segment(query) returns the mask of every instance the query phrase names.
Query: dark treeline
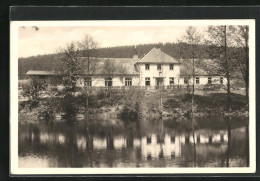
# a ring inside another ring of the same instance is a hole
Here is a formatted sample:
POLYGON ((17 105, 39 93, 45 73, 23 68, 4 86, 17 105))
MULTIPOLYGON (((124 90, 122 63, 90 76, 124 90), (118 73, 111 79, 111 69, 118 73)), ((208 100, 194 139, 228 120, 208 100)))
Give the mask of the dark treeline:
MULTIPOLYGON (((160 43, 155 44, 142 44, 134 46, 119 46, 115 47, 101 48, 94 50, 96 57, 105 58, 131 58, 137 53, 139 58, 142 58, 146 54, 153 48, 161 48, 162 51, 171 56, 175 58, 187 58, 185 53, 190 47, 190 45, 183 43, 166 43, 164 44, 160 43)), ((59 54, 50 54, 46 55, 42 55, 34 56, 26 58, 19 58, 18 70, 19 72, 19 79, 24 79, 27 71, 32 70, 36 70, 55 71, 59 70, 62 66, 61 67, 61 62, 59 54)), ((205 45, 200 45, 199 49, 200 48, 202 52, 202 58, 210 58, 208 53, 209 47, 205 45)))
MULTIPOLYGON (((110 58, 132 58, 134 54, 138 53, 137 54, 140 59, 141 58, 146 54, 153 48, 161 48, 162 51, 171 56, 175 58, 184 58, 185 54, 184 52, 185 50, 186 52, 190 45, 183 43, 164 43, 166 44, 160 43, 156 43, 158 44, 142 44, 134 46, 135 45, 129 46, 122 46, 103 48, 97 49, 96 52, 97 57, 105 58, 109 57, 110 58)), ((206 50, 206 47, 201 45, 200 49, 205 50, 204 58, 208 58, 206 50)))

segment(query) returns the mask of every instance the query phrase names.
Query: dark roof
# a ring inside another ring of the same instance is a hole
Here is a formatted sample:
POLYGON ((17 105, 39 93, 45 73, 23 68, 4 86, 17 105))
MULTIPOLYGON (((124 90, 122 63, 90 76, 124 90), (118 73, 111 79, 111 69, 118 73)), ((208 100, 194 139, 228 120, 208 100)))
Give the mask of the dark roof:
MULTIPOLYGON (((88 73, 87 68, 87 59, 86 57, 82 57, 81 56, 80 61, 82 61, 81 71, 80 74, 83 75, 106 75, 106 71, 103 69, 107 62, 108 64, 113 65, 114 69, 113 71, 113 75, 137 75, 140 73, 139 72, 135 66, 134 66, 137 60, 138 59, 128 58, 90 58, 91 61, 93 66, 90 73, 88 73)), ((31 70, 27 72, 26 75, 55 75, 62 74, 61 72, 47 71, 33 71, 31 70)))
MULTIPOLYGON (((96 75, 104 75, 107 73, 104 71, 104 67, 106 64, 107 63, 114 66, 116 68, 113 74, 120 75, 135 75, 139 74, 139 72, 134 65, 136 65, 135 64, 137 60, 132 58, 93 58, 92 61, 95 61, 95 67, 91 73, 91 74, 96 75)), ((87 70, 82 73, 87 74, 88 74, 87 69, 84 70, 87 70)), ((85 57, 80 60, 84 60, 87 62, 87 60, 85 57)))
POLYGON ((159 49, 153 48, 151 51, 146 54, 143 58, 136 62, 139 63, 175 63, 175 64, 179 63, 179 61, 170 56, 163 52, 159 49))
MULTIPOLYGON (((221 76, 219 75, 223 76, 224 75, 217 72, 216 73, 216 68, 217 66, 213 59, 195 59, 195 75, 198 76, 221 76)), ((192 59, 180 59, 179 61, 181 62, 180 69, 180 76, 192 76, 192 59)))

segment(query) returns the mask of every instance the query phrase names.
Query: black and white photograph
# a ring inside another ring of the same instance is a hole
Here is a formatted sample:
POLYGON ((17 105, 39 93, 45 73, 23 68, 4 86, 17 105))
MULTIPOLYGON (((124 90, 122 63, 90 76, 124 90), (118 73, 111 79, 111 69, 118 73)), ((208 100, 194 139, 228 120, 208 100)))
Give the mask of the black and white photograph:
POLYGON ((148 173, 251 173, 255 171, 255 20, 235 20, 163 20, 59 21, 14 21, 10 23, 11 37, 10 81, 11 87, 11 117, 10 121, 11 131, 11 174, 77 174, 148 173))

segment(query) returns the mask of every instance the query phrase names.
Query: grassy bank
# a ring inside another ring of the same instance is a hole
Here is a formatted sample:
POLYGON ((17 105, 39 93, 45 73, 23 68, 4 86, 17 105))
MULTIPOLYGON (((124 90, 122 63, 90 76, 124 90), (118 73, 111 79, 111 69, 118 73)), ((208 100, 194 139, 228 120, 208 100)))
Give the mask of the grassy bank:
MULTIPOLYGON (((118 124, 121 120, 132 121, 146 120, 162 118, 167 119, 173 117, 189 117, 191 110, 191 100, 192 96, 189 94, 179 94, 171 90, 157 90, 149 91, 132 89, 124 90, 114 90, 103 90, 96 92, 92 92, 87 95, 83 93, 72 97, 48 97, 40 99, 38 102, 29 101, 19 102, 19 122, 37 122, 42 119, 46 119, 50 120, 55 119, 55 115, 59 114, 76 115, 80 114, 92 120, 104 120, 105 123, 118 124)), ((231 94, 229 103, 230 107, 230 111, 227 111, 226 107, 227 103, 227 94, 223 93, 210 93, 212 94, 199 95, 195 95, 195 116, 220 115, 226 114, 227 115, 246 115, 248 108, 246 104, 246 97, 238 94, 231 94)))

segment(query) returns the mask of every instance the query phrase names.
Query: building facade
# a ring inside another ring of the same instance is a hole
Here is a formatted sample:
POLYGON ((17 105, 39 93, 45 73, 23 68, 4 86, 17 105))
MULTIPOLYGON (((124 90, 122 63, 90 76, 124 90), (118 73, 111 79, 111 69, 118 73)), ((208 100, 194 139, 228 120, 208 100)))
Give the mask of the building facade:
MULTIPOLYGON (((225 77, 220 75, 210 75, 206 71, 196 67, 195 77, 194 81, 188 70, 190 66, 186 66, 187 61, 175 59, 172 57, 166 54, 159 49, 154 48, 142 58, 138 59, 137 55, 134 55, 133 58, 96 58, 95 61, 97 61, 96 70, 91 73, 87 73, 80 75, 80 77, 77 81, 77 86, 82 87, 82 86, 97 87, 148 87, 152 88, 165 87, 174 87, 174 85, 184 85, 193 84, 193 81, 195 85, 209 85, 216 84, 221 85, 226 85, 227 82, 225 77), (110 72, 108 71, 104 71, 108 65, 113 65, 114 70, 110 72)), ((28 71, 26 75, 30 77, 34 76, 38 76, 44 79, 48 79, 51 77, 59 75, 52 72, 44 71, 28 71)))

